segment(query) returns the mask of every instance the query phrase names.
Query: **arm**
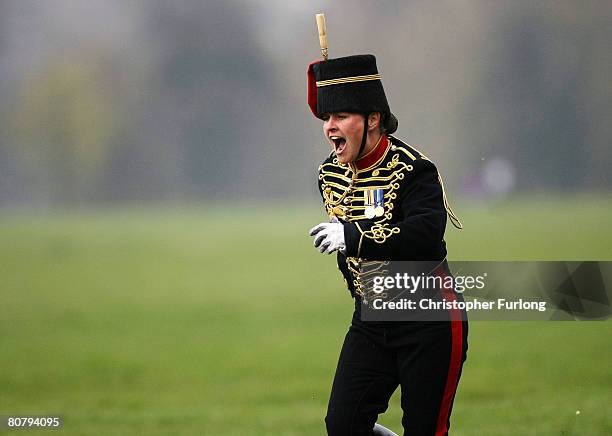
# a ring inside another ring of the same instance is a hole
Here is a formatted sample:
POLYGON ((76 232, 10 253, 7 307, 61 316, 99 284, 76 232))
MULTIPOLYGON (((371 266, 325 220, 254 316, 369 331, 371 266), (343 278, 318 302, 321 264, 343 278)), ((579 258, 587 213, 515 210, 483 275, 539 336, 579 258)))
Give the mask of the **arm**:
POLYGON ((400 208, 400 221, 392 224, 387 223, 377 224, 372 220, 362 220, 343 224, 346 246, 346 255, 371 260, 423 260, 438 257, 444 249, 443 239, 447 217, 444 205, 442 191, 435 166, 428 160, 414 161, 414 170, 407 175, 400 193, 399 203, 395 206, 400 208))

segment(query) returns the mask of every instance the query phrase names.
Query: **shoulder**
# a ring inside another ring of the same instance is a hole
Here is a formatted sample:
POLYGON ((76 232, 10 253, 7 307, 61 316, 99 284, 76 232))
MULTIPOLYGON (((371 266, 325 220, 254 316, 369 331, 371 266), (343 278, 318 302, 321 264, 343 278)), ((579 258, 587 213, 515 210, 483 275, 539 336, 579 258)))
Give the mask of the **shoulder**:
POLYGON ((337 184, 341 185, 345 179, 347 179, 346 175, 347 167, 339 163, 335 153, 332 151, 322 163, 318 167, 318 174, 317 179, 319 191, 322 193, 325 185, 333 182, 337 184))
POLYGON ((410 169, 418 172, 423 171, 437 171, 436 166, 427 156, 414 146, 408 144, 394 136, 388 135, 391 145, 390 152, 391 150, 391 159, 395 159, 404 163, 405 164, 410 166, 410 169))
POLYGON ((337 164, 337 161, 335 153, 332 151, 321 163, 319 167, 319 168, 324 165, 333 164, 337 164))
POLYGON ((318 171, 320 175, 329 173, 336 174, 342 174, 346 172, 348 168, 347 166, 339 163, 337 158, 333 150, 327 157, 318 167, 318 171))

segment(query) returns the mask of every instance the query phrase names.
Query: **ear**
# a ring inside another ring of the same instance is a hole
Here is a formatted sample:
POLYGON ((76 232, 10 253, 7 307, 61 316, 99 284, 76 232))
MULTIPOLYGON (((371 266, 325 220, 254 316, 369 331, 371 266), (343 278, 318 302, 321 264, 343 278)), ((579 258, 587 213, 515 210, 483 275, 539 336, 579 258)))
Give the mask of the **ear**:
POLYGON ((371 131, 376 129, 380 127, 381 118, 381 114, 378 112, 374 112, 369 114, 368 121, 368 130, 371 131))

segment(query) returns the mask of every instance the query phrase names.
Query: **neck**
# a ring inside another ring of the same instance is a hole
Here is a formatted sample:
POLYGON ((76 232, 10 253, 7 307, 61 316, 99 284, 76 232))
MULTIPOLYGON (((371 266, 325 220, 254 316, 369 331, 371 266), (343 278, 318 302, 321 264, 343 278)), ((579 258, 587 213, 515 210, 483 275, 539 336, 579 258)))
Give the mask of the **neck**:
POLYGON ((378 130, 374 132, 368 132, 366 142, 363 153, 356 160, 361 160, 370 154, 376 147, 379 143, 382 137, 382 133, 378 130))
POLYGON ((357 161, 354 165, 355 172, 370 167, 383 158, 387 149, 388 149, 389 143, 387 136, 384 134, 382 134, 372 150, 357 161))

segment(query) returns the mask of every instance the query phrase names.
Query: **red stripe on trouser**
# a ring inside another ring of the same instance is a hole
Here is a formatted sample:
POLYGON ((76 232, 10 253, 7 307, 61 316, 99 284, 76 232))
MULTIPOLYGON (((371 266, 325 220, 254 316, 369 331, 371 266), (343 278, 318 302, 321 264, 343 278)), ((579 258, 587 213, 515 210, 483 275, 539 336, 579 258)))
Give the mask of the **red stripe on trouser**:
MULTIPOLYGON (((461 312, 457 308, 449 310, 451 326, 451 352, 447 379, 440 410, 438 417, 435 435, 440 436, 447 435, 450 410, 458 383, 458 379, 461 367, 463 337, 462 333, 463 328, 461 312)), ((451 301, 456 301, 455 293, 453 289, 445 288, 444 297, 451 301)))

